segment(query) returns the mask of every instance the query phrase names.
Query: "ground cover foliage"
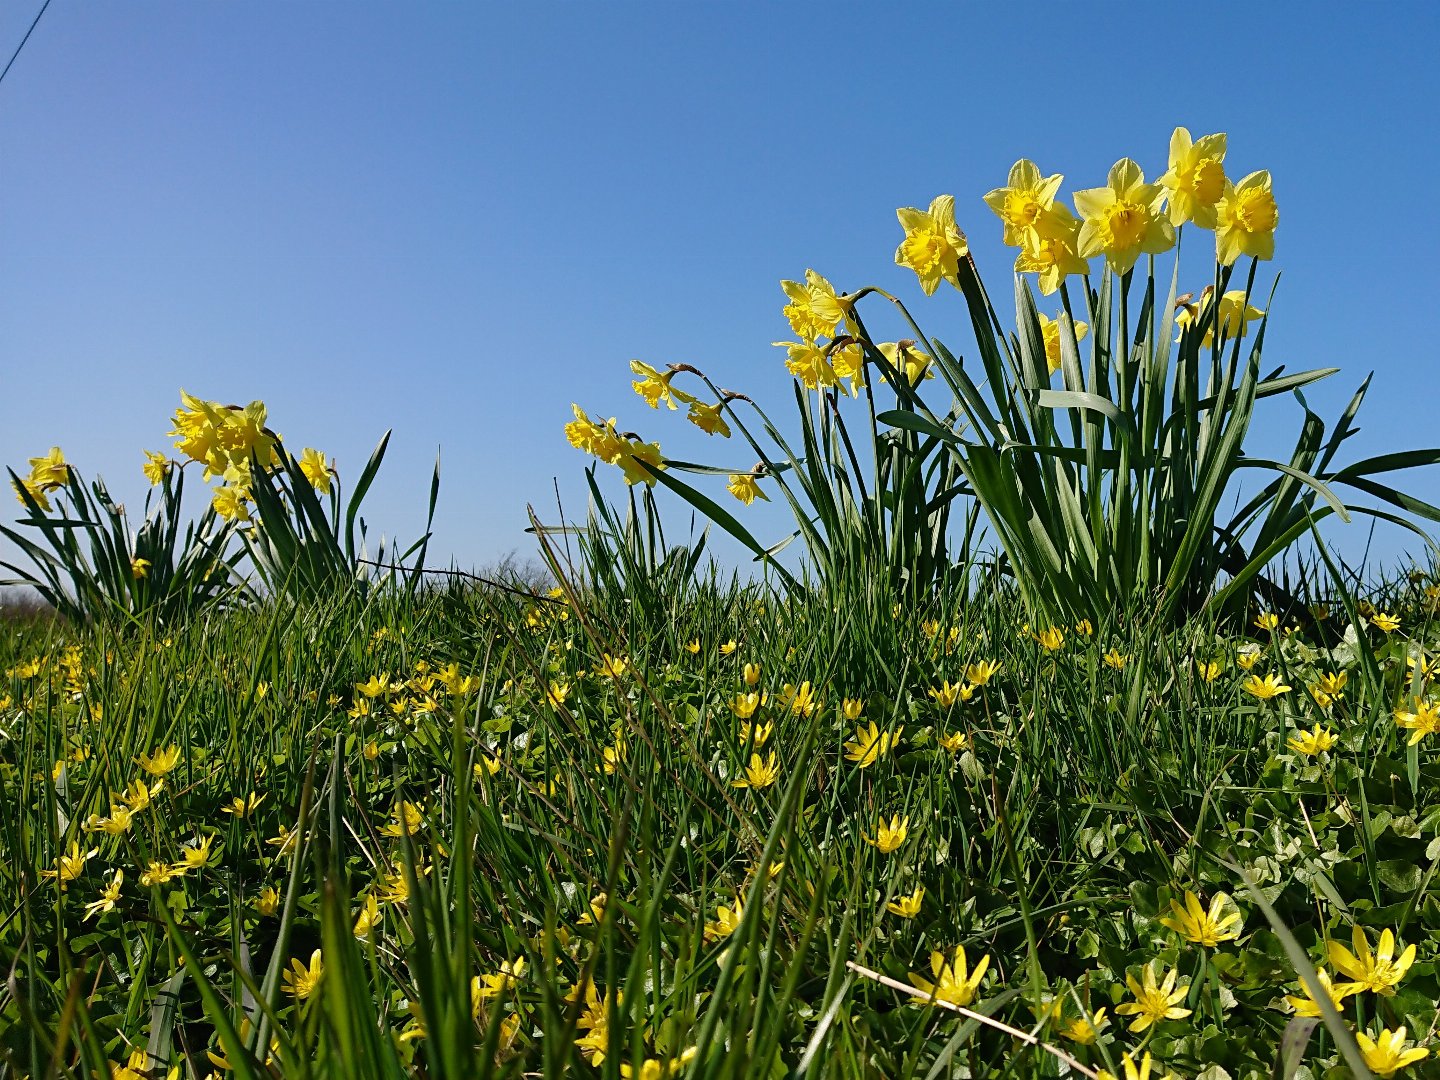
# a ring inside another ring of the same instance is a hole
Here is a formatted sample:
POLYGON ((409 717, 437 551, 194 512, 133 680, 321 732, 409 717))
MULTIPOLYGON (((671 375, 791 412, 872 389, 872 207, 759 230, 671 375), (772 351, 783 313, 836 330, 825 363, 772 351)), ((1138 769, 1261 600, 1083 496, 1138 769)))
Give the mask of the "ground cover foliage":
POLYGON ((1306 1019, 1305 960, 1343 986, 1341 1034, 1398 1030, 1424 1048, 1436 1024, 1435 928, 1440 927, 1434 707, 1426 703, 1436 634, 1434 585, 1400 580, 1371 595, 1386 610, 1331 601, 1329 619, 1287 612, 1238 634, 1190 623, 1178 631, 1105 624, 1025 628, 1016 596, 988 588, 897 611, 882 590, 843 605, 795 604, 762 589, 712 583, 645 604, 567 586, 535 600, 464 586, 291 610, 280 605, 225 613, 156 633, 32 624, 5 636, 0 778, 4 793, 3 1066, 9 1075, 182 1075, 391 1076, 410 1075, 1059 1075, 1082 1066, 1124 1075, 1123 1054, 1152 1055, 1154 1075, 1267 1076, 1286 1046, 1312 1075, 1343 1075, 1341 1041, 1306 1019), (1077 1064, 924 1000, 929 990, 1052 1044, 1077 1064), (1153 1024, 1129 1010, 1149 971, 1168 993, 1153 1024), (1171 909, 1198 895, 1200 922, 1171 909))
POLYGON ((1436 1075, 1440 734, 1440 581, 1429 565, 1377 581, 1336 563, 1316 525, 1361 514, 1413 528, 1440 510, 1375 478, 1440 460, 1426 449, 1341 464, 1368 379, 1332 427, 1311 411, 1301 391, 1335 371, 1262 367, 1267 312, 1251 301, 1280 218, 1267 171, 1227 179, 1225 137, 1176 131, 1158 184, 1125 158, 1066 210, 1053 177, 1022 160, 985 200, 1017 249, 1014 331, 1001 326, 947 196, 900 212, 899 262, 928 295, 953 285, 977 361, 928 336, 899 297, 869 286, 845 293, 814 271, 784 283, 795 427, 690 365, 632 363, 637 394, 759 457, 752 467, 686 462, 576 405, 568 441, 622 471, 628 494, 615 503, 592 467, 586 518, 531 526, 552 587, 424 573, 430 524, 405 550, 368 545, 361 505, 384 457, 387 435, 347 491, 333 462, 311 447, 296 456, 270 428, 265 404, 227 405, 183 393, 171 435, 181 460, 147 450, 141 524, 54 448, 11 477, 24 516, 2 531, 26 560, 9 567, 55 608, 0 626, 0 1077, 961 1077, 1229 1078, 1436 1075), (700 535, 667 541, 655 489, 669 490, 756 556, 755 575, 723 577, 700 535), (1301 407, 1296 449, 1286 462, 1246 455, 1256 402, 1285 394, 1301 407), (794 513, 794 531, 767 545, 736 515, 772 493, 794 513), (1181 294, 1180 237, 1215 233, 1203 289, 1181 294), (877 342, 866 325, 876 299, 915 336, 877 342), (181 500, 195 472, 209 497, 198 518, 181 500), (706 477, 726 477, 727 506, 705 493, 706 477), (1176 250, 1167 291, 1155 258, 1176 250))

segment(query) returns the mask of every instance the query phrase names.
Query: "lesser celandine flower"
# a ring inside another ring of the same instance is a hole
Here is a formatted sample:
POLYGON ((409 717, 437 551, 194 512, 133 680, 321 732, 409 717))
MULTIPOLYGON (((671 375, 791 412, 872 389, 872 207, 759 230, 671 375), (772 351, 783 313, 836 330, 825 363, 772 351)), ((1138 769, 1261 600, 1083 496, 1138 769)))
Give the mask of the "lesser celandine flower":
MULTIPOLYGON (((1324 969, 1317 969, 1318 979, 1325 994, 1329 997, 1331 1005, 1338 1011, 1343 1010, 1343 999, 1358 992, 1359 987, 1353 983, 1333 984, 1329 975, 1324 969)), ((1288 995, 1284 998, 1297 1016, 1303 1017, 1318 1018, 1322 1016, 1322 1011, 1318 1002, 1311 992, 1308 984, 1302 978, 1301 985, 1303 996, 1288 995)))
POLYGON ((481 976, 477 976, 472 979, 472 1016, 478 1009, 478 1002, 484 999, 499 996, 515 985, 525 972, 526 964, 524 956, 519 956, 513 960, 503 961, 498 972, 481 976))
POLYGON ((1268 632, 1272 632, 1279 626, 1279 617, 1275 613, 1265 612, 1257 616, 1253 624, 1260 630, 1268 632))
POLYGON ((874 838, 862 835, 865 842, 877 848, 884 854, 892 853, 903 844, 908 834, 909 817, 895 814, 888 824, 882 818, 874 838))
POLYGON ((1430 1054, 1427 1048, 1410 1046, 1407 1042, 1407 1030, 1404 1025, 1393 1031, 1383 1028, 1379 1036, 1373 1040, 1365 1031, 1356 1032, 1356 1040, 1368 1069, 1383 1077, 1389 1077, 1399 1070, 1423 1059, 1430 1054))
POLYGON ((984 687, 1001 669, 1001 663, 981 660, 967 666, 965 673, 966 679, 976 687, 984 687))
POLYGON ((1352 978, 1355 991, 1367 990, 1390 997, 1416 958, 1416 947, 1412 944, 1406 947, 1399 957, 1394 956, 1395 936, 1388 927, 1381 932, 1375 951, 1372 952, 1363 928, 1357 923, 1352 930, 1353 953, 1338 942, 1331 940, 1327 942, 1327 952, 1332 966, 1339 972, 1352 978))
POLYGON ((67 891, 69 883, 77 879, 83 871, 85 863, 99 853, 97 848, 82 852, 77 842, 72 841, 68 853, 63 853, 56 858, 55 869, 41 871, 41 877, 49 879, 57 879, 62 892, 67 891))
POLYGON ((1287 740, 1287 746, 1292 750, 1304 756, 1313 756, 1331 749, 1335 742, 1335 736, 1330 730, 1324 729, 1317 723, 1311 731, 1301 731, 1295 736, 1287 740))
POLYGON ((1093 1045, 1098 1038, 1100 1031, 1109 1024, 1105 1009, 1101 1008, 1091 1016, 1082 1015, 1068 1019, 1060 1028, 1060 1035, 1081 1045, 1093 1045))
POLYGON ((899 739, 903 728, 898 728, 893 732, 881 732, 875 722, 871 721, 868 726, 859 726, 856 730, 855 739, 844 744, 845 755, 848 760, 855 763, 860 770, 866 768, 887 755, 899 739))
POLYGON ((1214 895, 1207 911, 1195 893, 1187 890, 1184 895, 1184 905, 1174 898, 1170 900, 1171 915, 1160 919, 1161 924, 1173 929, 1189 942, 1206 947, 1214 947, 1220 942, 1237 938, 1242 917, 1237 912, 1226 912, 1225 908, 1230 898, 1223 891, 1214 895))
POLYGON ((1174 231, 1169 221, 1154 209, 1159 190, 1157 185, 1145 183, 1143 172, 1135 162, 1127 158, 1117 162, 1110 170, 1107 186, 1075 192, 1074 201, 1082 219, 1078 242, 1078 253, 1083 259, 1103 254, 1114 273, 1122 275, 1130 271, 1141 254, 1160 254, 1174 245, 1174 231))
POLYGON ((1370 624, 1387 634, 1392 633, 1399 629, 1401 625, 1400 619, 1388 613, 1382 612, 1376 612, 1369 617, 1370 624))
POLYGON ((1440 732, 1440 703, 1429 702, 1417 697, 1413 699, 1414 711, 1398 709, 1394 712, 1394 718, 1398 727, 1409 730, 1411 735, 1407 745, 1415 745, 1427 736, 1440 732))
POLYGON ((86 904, 84 918, 88 919, 112 910, 118 901, 124 878, 123 869, 116 869, 111 879, 101 891, 96 901, 86 904))
POLYGON ((1030 235, 1042 236, 1051 231, 1054 217, 1054 201, 1063 180, 1063 174, 1043 176, 1035 163, 1027 159, 1021 159, 1010 168, 1007 186, 992 190, 983 197, 985 203, 1001 220, 1004 226, 1003 243, 1010 246, 1021 246, 1030 235))
MULTIPOLYGON (((1138 1068, 1132 1055, 1128 1051, 1122 1055, 1121 1062, 1123 1074, 1123 1080, 1151 1080, 1151 1072, 1153 1063, 1151 1053, 1146 1050, 1138 1068)), ((1113 1074, 1102 1068, 1096 1072, 1097 1080, 1121 1080, 1113 1074)), ((1167 1073, 1158 1080, 1172 1080, 1172 1074, 1167 1073)))
MULTIPOLYGON (((1048 370, 1052 374, 1060 370, 1062 363, 1061 341, 1062 329, 1060 320, 1050 318, 1042 313, 1038 313, 1048 370)), ((1073 323, 1076 343, 1087 336, 1089 328, 1082 320, 1073 323)))
POLYGON ((1241 684, 1241 689, 1260 700, 1270 700, 1278 696, 1291 691, 1291 687, 1283 683, 1278 675, 1271 673, 1262 678, 1252 673, 1241 684))
POLYGON ((1272 259, 1274 251, 1274 232, 1278 224, 1278 210, 1273 196, 1271 176, 1267 169, 1249 174, 1237 184, 1226 181, 1217 207, 1216 220, 1217 259, 1222 265, 1231 266, 1243 254, 1263 260, 1272 259))
POLYGON ((886 911, 906 919, 914 918, 920 911, 926 891, 923 887, 917 887, 912 894, 899 896, 894 900, 886 904, 886 911))
POLYGON ((957 700, 961 699, 962 693, 962 685, 954 684, 945 679, 940 686, 929 688, 927 692, 940 708, 951 708, 957 700))
POLYGON ((1176 990, 1177 970, 1171 969, 1159 983, 1155 971, 1155 961, 1150 961, 1143 970, 1143 981, 1137 980, 1133 974, 1126 974, 1126 984, 1135 1000, 1118 1006, 1115 1011, 1121 1015, 1133 1015, 1137 1018, 1129 1026, 1130 1031, 1138 1033, 1163 1020, 1178 1019, 1190 1015, 1191 1010, 1180 1008, 1177 1004, 1187 996, 1188 984, 1176 990))
POLYGON ((957 753, 970 747, 971 743, 970 737, 964 732, 958 731, 937 737, 937 744, 943 749, 952 754, 957 753))
POLYGON ((1224 192, 1226 180, 1223 168, 1227 138, 1224 133, 1214 133, 1193 141, 1188 129, 1178 126, 1172 134, 1169 153, 1169 169, 1158 181, 1165 193, 1169 223, 1177 227, 1191 220, 1205 229, 1216 229, 1216 207, 1224 192))
POLYGON ((1035 641, 1046 651, 1051 652, 1056 651, 1063 647, 1064 641, 1064 631, 1057 627, 1052 626, 1036 634, 1031 635, 1035 641))
POLYGON ((916 273, 923 291, 928 295, 932 295, 943 279, 958 288, 958 261, 968 255, 968 243, 964 234, 956 225, 954 210, 954 197, 950 195, 936 196, 926 211, 911 207, 897 209, 897 217, 906 234, 895 254, 896 265, 908 267, 916 273))
POLYGON ((1117 671, 1122 671, 1129 661, 1129 656, 1125 654, 1121 654, 1117 649, 1112 647, 1109 651, 1102 656, 1102 661, 1110 668, 1117 671))
POLYGON ((308 966, 304 964, 298 959, 292 957, 290 968, 282 972, 283 991, 297 1001, 304 1001, 314 993, 323 975, 323 960, 321 950, 313 950, 308 966))
POLYGON ((730 936, 739 926, 743 916, 743 906, 741 898, 737 896, 733 908, 722 905, 717 907, 717 916, 715 920, 704 924, 704 937, 707 942, 711 942, 730 936))
POLYGON ((938 950, 931 953, 931 969, 933 980, 926 979, 912 972, 909 977, 910 982, 924 994, 912 996, 911 1001, 917 1004, 932 1004, 940 1000, 959 1007, 969 1006, 976 998, 980 981, 988 968, 990 959, 988 955, 983 956, 971 972, 963 945, 958 945, 950 957, 938 950))
POLYGON ((158 778, 163 777, 173 770, 178 765, 180 752, 178 746, 172 745, 162 749, 157 749, 151 754, 141 754, 138 758, 138 762, 147 773, 158 778))
POLYGON ((758 753, 753 753, 742 777, 732 781, 732 786, 738 788, 749 788, 757 790, 771 786, 777 782, 779 775, 776 753, 771 752, 766 759, 762 759, 758 753))

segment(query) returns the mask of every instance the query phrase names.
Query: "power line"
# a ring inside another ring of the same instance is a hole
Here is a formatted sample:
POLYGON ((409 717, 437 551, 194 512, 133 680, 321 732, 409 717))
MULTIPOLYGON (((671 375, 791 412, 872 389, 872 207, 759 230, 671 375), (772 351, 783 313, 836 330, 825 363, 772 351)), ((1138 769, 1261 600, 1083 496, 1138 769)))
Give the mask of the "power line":
POLYGON ((4 68, 0 73, 0 82, 2 82, 32 34, 50 4, 51 0, 46 0, 43 4, 29 28, 4 68))

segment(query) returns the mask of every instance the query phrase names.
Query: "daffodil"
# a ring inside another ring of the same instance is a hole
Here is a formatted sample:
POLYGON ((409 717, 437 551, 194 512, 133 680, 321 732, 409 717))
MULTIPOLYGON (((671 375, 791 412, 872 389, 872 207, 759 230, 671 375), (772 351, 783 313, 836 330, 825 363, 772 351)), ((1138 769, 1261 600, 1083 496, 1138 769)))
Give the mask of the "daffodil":
POLYGON ((940 195, 933 199, 928 209, 923 211, 913 207, 897 209, 897 217, 906 234, 896 251, 895 260, 897 265, 908 267, 916 273, 923 291, 928 295, 933 294, 941 281, 947 281, 959 288, 958 273, 959 260, 968 256, 968 243, 964 234, 956 225, 953 195, 940 195))
POLYGON ((1127 158, 1116 162, 1110 171, 1107 186, 1075 192, 1074 201, 1082 219, 1078 242, 1078 254, 1085 259, 1103 254, 1115 274, 1124 274, 1130 271, 1141 254, 1160 254, 1174 245, 1174 228, 1155 208, 1159 190, 1157 185, 1145 183, 1143 172, 1135 162, 1127 158))
POLYGON ((1150 961, 1143 970, 1143 981, 1137 980, 1133 974, 1126 974, 1126 984, 1135 1000, 1118 1006, 1115 1011, 1121 1015, 1134 1015, 1135 1019, 1129 1026, 1130 1031, 1138 1033, 1163 1020, 1178 1019, 1190 1015, 1191 1010, 1179 1007, 1178 1002, 1185 1000, 1189 985, 1176 989, 1177 971, 1172 969, 1158 983, 1154 961, 1150 961))
POLYGON ((1372 952, 1365 932, 1359 924, 1355 924, 1352 931, 1353 952, 1334 940, 1327 941, 1327 951, 1331 964, 1336 970, 1352 979, 1354 991, 1368 990, 1384 996, 1393 996, 1396 987, 1413 963, 1416 955, 1416 946, 1412 944, 1406 947, 1399 956, 1395 956, 1395 937, 1391 929, 1384 929, 1379 936, 1376 949, 1372 952))
MULTIPOLYGON (((1249 323, 1264 316, 1265 312, 1249 303, 1244 290, 1228 290, 1222 296, 1218 310, 1208 322, 1200 346, 1208 349, 1212 344, 1218 326, 1223 340, 1232 341, 1247 336, 1249 323)), ((1213 286, 1205 286, 1198 302, 1177 303, 1175 322, 1177 329, 1176 343, 1181 341, 1187 328, 1198 324, 1209 309, 1213 299, 1213 286)), ((1273 631, 1279 624, 1278 615, 1266 613, 1257 618, 1256 625, 1260 626, 1262 619, 1270 624, 1260 628, 1273 631)))
MULTIPOLYGON (((1061 339, 1062 329, 1060 320, 1051 318, 1042 313, 1038 313, 1048 369, 1051 375, 1060 370, 1062 365, 1061 339)), ((1088 335, 1089 326, 1081 320, 1073 323, 1076 343, 1088 335)))
POLYGON ((1242 254, 1264 260, 1272 259, 1274 251, 1274 232, 1278 224, 1278 210, 1273 194, 1271 177, 1267 169, 1249 174, 1236 185, 1226 180, 1216 210, 1216 237, 1217 259, 1222 265, 1233 265, 1242 254))
POLYGON ((332 479, 332 466, 321 452, 312 448, 305 448, 298 462, 299 469, 315 490, 326 495, 330 494, 332 479))
POLYGON ((757 497, 768 502, 769 498, 759 486, 756 475, 752 473, 731 474, 728 479, 727 490, 736 498, 747 506, 752 504, 757 497))
POLYGON ((901 374, 912 387, 923 379, 934 379, 933 357, 915 347, 915 341, 903 340, 896 342, 882 342, 877 347, 879 351, 896 371, 901 374))
POLYGON ((1216 229, 1216 207, 1224 192, 1226 180, 1223 168, 1227 141, 1225 133, 1214 133, 1193 141, 1188 129, 1177 126, 1172 135, 1169 154, 1169 169, 1158 181, 1165 193, 1169 223, 1178 228, 1189 220, 1206 229, 1216 229))
POLYGON ((1051 209, 1051 219, 1044 234, 1031 230, 1023 238, 1023 245, 1015 261, 1014 268, 1017 273, 1036 273, 1038 285, 1043 295, 1048 296, 1056 292, 1067 277, 1088 274, 1089 264, 1078 252, 1081 223, 1063 204, 1055 203, 1051 209))
POLYGON ((146 461, 142 468, 145 476, 152 485, 160 485, 168 474, 172 464, 168 457, 163 453, 148 451, 143 451, 146 461))
POLYGON ((693 396, 672 388, 671 383, 678 371, 672 370, 663 373, 639 360, 631 360, 630 365, 631 371, 642 378, 631 382, 635 392, 643 398, 651 408, 658 408, 662 400, 672 412, 676 407, 676 400, 688 404, 695 400, 693 396))
POLYGON ((932 1004, 940 1000, 962 1008, 970 1005, 976 998, 980 982, 989 966, 990 957, 985 954, 970 971, 965 948, 961 945, 956 947, 950 957, 938 950, 931 952, 931 970, 933 981, 911 972, 909 978, 911 983, 924 994, 910 997, 912 1002, 918 1004, 932 1004))
POLYGON ((687 418, 690 422, 708 435, 718 435, 728 439, 731 435, 731 429, 721 413, 726 405, 722 402, 707 404, 694 400, 689 403, 687 418))
POLYGON ((1054 201, 1064 177, 1056 173, 1045 178, 1035 163, 1027 159, 1021 159, 1010 168, 1007 186, 992 190, 983 197, 985 203, 1002 221, 1004 228, 1002 243, 1011 246, 1021 246, 1029 236, 1041 236, 1052 230, 1051 222, 1054 217, 1054 201))
POLYGON ((1230 899, 1227 894, 1221 892, 1214 894, 1207 912, 1196 893, 1186 890, 1183 904, 1173 897, 1170 902, 1171 915, 1160 919, 1161 924, 1175 931, 1188 941, 1206 947, 1214 947, 1220 942, 1237 938, 1242 917, 1237 913, 1224 910, 1230 899))
POLYGON ((786 367, 794 377, 800 380, 807 390, 817 391, 838 385, 839 376, 832 365, 828 348, 812 341, 788 342, 774 342, 773 346, 787 349, 786 367))
POLYGON ((813 342, 822 337, 832 336, 848 314, 848 308, 829 281, 814 270, 807 269, 804 283, 782 280, 781 286, 790 302, 784 307, 783 312, 795 333, 804 340, 813 342))

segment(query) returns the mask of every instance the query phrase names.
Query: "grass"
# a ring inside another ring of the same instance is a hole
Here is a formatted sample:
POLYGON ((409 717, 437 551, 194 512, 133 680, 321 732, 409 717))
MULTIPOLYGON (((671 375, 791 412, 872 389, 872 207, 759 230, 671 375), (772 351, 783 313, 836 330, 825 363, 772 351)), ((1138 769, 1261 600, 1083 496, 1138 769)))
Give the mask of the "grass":
POLYGON ((1440 816, 1432 738, 1411 746, 1391 714, 1426 689, 1436 632, 1429 582, 1398 579, 1367 591, 1368 603, 1402 620, 1391 634, 1377 629, 1349 593, 1328 596, 1329 619, 1284 611, 1278 629, 1110 625, 1099 617, 1049 651, 1023 626, 1016 598, 978 572, 921 605, 897 605, 878 584, 803 602, 713 577, 670 593, 565 585, 533 599, 452 582, 419 593, 234 610, 160 630, 14 620, 0 637, 0 796, 0 1076, 211 1075, 220 1057, 240 1076, 1059 1076, 1065 1068, 1122 1074, 1126 1051, 1185 1076, 1285 1075, 1282 1046, 1315 1077, 1342 1066, 1350 1032, 1402 1026, 1423 1047, 1436 1027, 1440 816), (1325 942, 1350 944, 1357 925, 1373 947, 1383 929, 1420 951, 1391 994, 1350 994, 1335 1032, 1293 1020, 1285 996, 1304 997, 1296 954, 1336 977, 1325 942), (1237 937, 1202 949, 1159 921, 1188 889, 1241 918, 1237 937), (1177 975, 1179 1016, 1132 1034, 1117 1010, 1149 964, 1177 975), (934 1005, 912 1002, 959 947, 984 977, 934 1005), (1237 661, 1258 651, 1253 673, 1276 673, 1294 690, 1267 702, 1247 695, 1237 661), (862 766, 845 747, 869 722, 894 739, 862 766), (1328 752, 1304 756, 1286 743, 1317 723, 1337 736, 1328 752), (774 784, 735 787, 753 757, 775 754, 774 784), (1343 671, 1344 695, 1323 709, 1306 688, 1343 671), (294 975, 318 950, 323 975, 298 998, 294 975), (869 842, 898 815, 909 827, 892 852, 869 842), (1098 1041, 1076 1042, 1074 1022, 1104 1009, 1098 1041), (745 693, 769 695, 745 726, 732 708, 745 693), (113 908, 88 910, 117 871, 124 874, 113 908), (982 687, 967 669, 985 660, 1000 666, 982 687), (924 889, 913 917, 887 909, 924 889), (73 843, 82 860, 46 878, 73 843))

